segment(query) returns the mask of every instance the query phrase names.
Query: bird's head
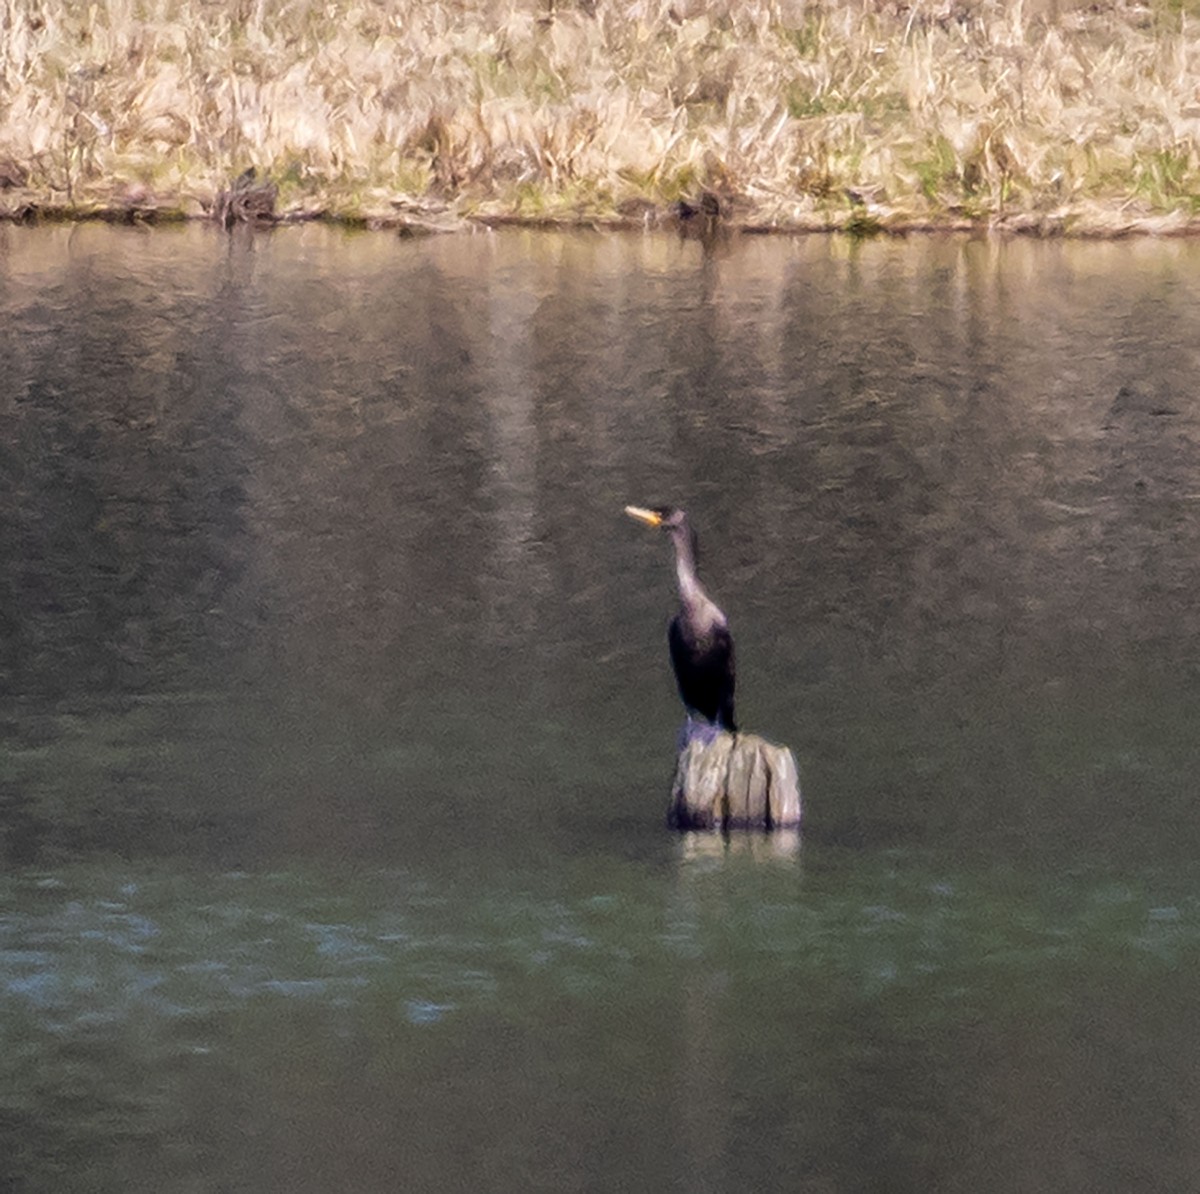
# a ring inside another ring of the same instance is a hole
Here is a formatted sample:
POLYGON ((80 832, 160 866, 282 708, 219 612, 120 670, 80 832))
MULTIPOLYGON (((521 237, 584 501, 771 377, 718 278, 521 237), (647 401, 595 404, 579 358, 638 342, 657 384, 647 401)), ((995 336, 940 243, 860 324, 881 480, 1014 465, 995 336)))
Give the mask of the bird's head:
POLYGON ((652 527, 660 528, 666 531, 670 531, 687 526, 686 514, 681 510, 671 507, 662 507, 646 508, 629 505, 625 507, 625 514, 652 527))
POLYGON ((696 534, 690 525, 686 514, 683 510, 673 507, 662 507, 646 508, 634 506, 626 506, 625 511, 627 515, 649 526, 659 528, 669 534, 681 556, 689 556, 694 564, 699 560, 699 550, 696 534))

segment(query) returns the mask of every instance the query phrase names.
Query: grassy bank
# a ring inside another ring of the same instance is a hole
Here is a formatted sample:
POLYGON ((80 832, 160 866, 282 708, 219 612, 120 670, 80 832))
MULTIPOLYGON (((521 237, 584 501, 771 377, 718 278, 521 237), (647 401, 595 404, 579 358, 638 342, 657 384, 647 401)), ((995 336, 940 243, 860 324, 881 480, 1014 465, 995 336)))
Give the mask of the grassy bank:
POLYGON ((805 3, 795 0, 190 0, 0 0, 0 212, 11 217, 35 212, 203 215, 247 166, 272 183, 278 213, 447 226, 468 219, 642 222, 710 192, 731 221, 760 227, 999 226, 1096 234, 1200 229, 1200 19, 1170 0, 1158 8, 1119 4, 1071 8, 1045 0, 917 0, 805 3))

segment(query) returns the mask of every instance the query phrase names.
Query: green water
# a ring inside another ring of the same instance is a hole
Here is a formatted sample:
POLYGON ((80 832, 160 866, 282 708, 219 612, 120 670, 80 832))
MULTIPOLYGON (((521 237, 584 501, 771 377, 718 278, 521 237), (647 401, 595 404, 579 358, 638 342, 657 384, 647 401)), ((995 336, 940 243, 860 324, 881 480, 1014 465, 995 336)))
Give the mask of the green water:
POLYGON ((944 1189, 1189 1188, 1192 1143, 1186 1109, 1196 1090, 1193 961, 1200 941, 1195 876, 1069 874, 1034 878, 997 866, 972 875, 902 851, 868 859, 822 850, 813 866, 759 842, 729 849, 711 841, 673 842, 638 859, 588 858, 522 871, 433 878, 410 871, 215 873, 80 867, 65 875, 26 875, 5 883, 4 965, 6 1165, 18 1189, 733 1188, 944 1189))
POLYGON ((86 228, 0 231, 0 1185, 19 1192, 513 1190, 1158 1191, 1196 1188, 1200 1034, 1193 1009, 1200 929, 1196 814, 1200 456, 1198 247, 1182 243, 1066 244, 748 240, 709 248, 664 237, 481 235, 418 243, 311 228, 253 237, 86 228), (668 547, 621 516, 628 502, 686 504, 701 532, 704 572, 738 639, 740 721, 797 751, 806 801, 804 839, 675 837, 662 824, 677 712, 663 634, 672 599, 668 547))

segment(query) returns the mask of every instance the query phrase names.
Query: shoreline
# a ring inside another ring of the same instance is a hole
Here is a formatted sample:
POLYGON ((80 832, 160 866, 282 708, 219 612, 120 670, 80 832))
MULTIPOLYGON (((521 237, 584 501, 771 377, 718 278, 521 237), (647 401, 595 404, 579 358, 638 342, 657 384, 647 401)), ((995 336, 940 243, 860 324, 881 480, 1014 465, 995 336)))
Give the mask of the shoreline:
MULTIPOLYGON (((969 219, 956 216, 916 216, 878 207, 853 209, 840 213, 815 213, 804 219, 773 221, 746 216, 725 218, 682 213, 675 208, 649 208, 639 216, 577 213, 529 215, 499 211, 451 215, 438 211, 425 216, 408 212, 365 211, 351 212, 303 206, 248 220, 231 221, 227 226, 248 225, 261 230, 319 224, 352 230, 389 232, 408 237, 452 235, 487 229, 508 228, 618 232, 669 231, 702 240, 730 234, 755 237, 837 235, 860 239, 937 235, 1024 237, 1039 239, 1117 240, 1141 237, 1180 239, 1200 237, 1200 218, 1176 213, 1129 213, 1118 208, 1043 213, 1015 212, 996 217, 969 219)), ((147 227, 206 223, 221 225, 212 210, 188 210, 183 205, 87 204, 44 203, 23 195, 15 205, 0 201, 0 224, 12 226, 93 223, 147 227)))
POLYGON ((198 219, 269 224, 317 221, 417 235, 483 226, 728 229, 750 234, 904 235, 941 232, 1095 238, 1200 235, 1200 25, 1184 0, 504 0, 160 0, 153 6, 106 0, 82 8, 65 0, 45 0, 35 9, 0 8, 0 222, 97 220, 149 224, 198 219))

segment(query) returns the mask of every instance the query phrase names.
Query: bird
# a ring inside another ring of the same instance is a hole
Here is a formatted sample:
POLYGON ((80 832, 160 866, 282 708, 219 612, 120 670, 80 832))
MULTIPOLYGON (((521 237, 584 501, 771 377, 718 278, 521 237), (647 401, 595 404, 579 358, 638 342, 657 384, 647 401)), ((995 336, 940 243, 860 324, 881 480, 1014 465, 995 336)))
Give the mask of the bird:
POLYGON ((648 508, 626 505, 624 513, 646 525, 664 530, 670 537, 674 547, 678 588, 681 606, 669 625, 668 638, 671 660, 680 696, 689 717, 683 733, 686 741, 697 735, 709 740, 721 729, 737 733, 734 708, 735 668, 733 641, 726 616, 702 586, 697 576, 698 540, 684 510, 671 507, 648 508), (704 724, 695 726, 696 717, 704 724))

